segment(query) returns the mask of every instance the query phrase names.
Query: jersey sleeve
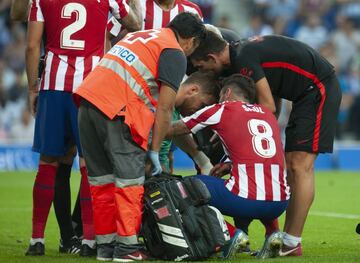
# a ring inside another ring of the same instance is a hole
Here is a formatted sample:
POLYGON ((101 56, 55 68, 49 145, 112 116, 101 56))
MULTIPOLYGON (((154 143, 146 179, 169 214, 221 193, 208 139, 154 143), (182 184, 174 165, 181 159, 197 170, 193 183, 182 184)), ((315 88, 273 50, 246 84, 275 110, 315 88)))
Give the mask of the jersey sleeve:
POLYGON ((196 11, 196 12, 199 16, 202 21, 203 21, 203 15, 201 10, 198 5, 194 4, 194 8, 196 11))
POLYGON ((122 28, 122 26, 113 15, 108 21, 107 24, 107 30, 112 36, 117 37, 119 34, 122 28))
POLYGON ((44 19, 43 14, 41 8, 41 3, 40 5, 41 0, 31 0, 31 2, 29 16, 28 20, 30 21, 39 22, 44 22, 44 19))
POLYGON ((192 133, 196 133, 202 129, 208 126, 213 126, 217 124, 221 121, 222 114, 224 110, 225 105, 223 104, 213 104, 215 105, 208 106, 196 112, 192 115, 187 117, 182 118, 182 120, 192 133))
POLYGON ((110 10, 113 16, 117 19, 121 19, 127 16, 130 10, 130 8, 126 1, 127 0, 109 0, 110 10))
POLYGON ((196 4, 192 2, 188 1, 186 1, 186 0, 182 2, 184 6, 184 11, 185 11, 197 14, 203 22, 203 15, 201 10, 200 7, 196 4))
POLYGON ((158 80, 168 85, 176 91, 177 91, 184 76, 186 72, 187 61, 185 56, 183 52, 177 49, 164 49, 160 55, 158 66, 158 80))
POLYGON ((244 50, 237 63, 238 65, 239 73, 248 77, 252 78, 255 83, 265 76, 265 74, 263 68, 261 67, 261 63, 259 59, 257 54, 251 49, 247 49, 246 51, 244 50))

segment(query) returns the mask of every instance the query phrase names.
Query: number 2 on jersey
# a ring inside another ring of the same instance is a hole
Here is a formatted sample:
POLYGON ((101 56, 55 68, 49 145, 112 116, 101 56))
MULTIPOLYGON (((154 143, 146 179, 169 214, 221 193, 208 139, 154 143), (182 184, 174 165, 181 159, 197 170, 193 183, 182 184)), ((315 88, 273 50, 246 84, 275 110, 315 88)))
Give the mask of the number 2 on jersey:
POLYGON ((252 119, 248 121, 248 128, 250 133, 253 137, 252 138, 252 143, 254 151, 256 154, 264 158, 269 158, 273 157, 276 153, 276 145, 275 141, 273 137, 273 132, 271 126, 266 121, 257 119, 252 119))
POLYGON ((60 47, 64 49, 68 49, 83 50, 85 47, 85 40, 77 40, 71 39, 72 35, 80 30, 85 27, 87 17, 87 13, 86 9, 82 4, 76 3, 67 3, 63 8, 61 14, 61 18, 67 19, 71 19, 72 14, 75 13, 76 15, 76 20, 62 30, 60 38, 60 47))

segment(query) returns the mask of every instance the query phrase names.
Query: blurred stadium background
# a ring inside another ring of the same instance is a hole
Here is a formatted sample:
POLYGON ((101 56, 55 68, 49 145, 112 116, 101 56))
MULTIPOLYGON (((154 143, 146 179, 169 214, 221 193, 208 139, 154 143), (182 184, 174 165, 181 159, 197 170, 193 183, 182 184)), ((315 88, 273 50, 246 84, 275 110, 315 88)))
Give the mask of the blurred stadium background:
MULTIPOLYGON (((360 170, 360 4, 360 0, 191 0, 200 6, 206 22, 235 30, 243 37, 249 37, 255 35, 278 34, 294 37, 308 44, 322 53, 336 68, 343 93, 343 98, 338 119, 338 131, 334 155, 324 155, 319 157, 316 164, 316 169, 360 170)), ((38 156, 30 151, 33 136, 34 120, 30 114, 27 102, 27 83, 25 69, 26 23, 12 23, 9 18, 9 12, 11 0, 0 0, 0 171, 32 169, 37 166, 38 156)), ((175 168, 192 168, 192 162, 178 150, 175 154, 175 168)), ((290 104, 284 102, 280 121, 282 128, 286 125, 290 104)))

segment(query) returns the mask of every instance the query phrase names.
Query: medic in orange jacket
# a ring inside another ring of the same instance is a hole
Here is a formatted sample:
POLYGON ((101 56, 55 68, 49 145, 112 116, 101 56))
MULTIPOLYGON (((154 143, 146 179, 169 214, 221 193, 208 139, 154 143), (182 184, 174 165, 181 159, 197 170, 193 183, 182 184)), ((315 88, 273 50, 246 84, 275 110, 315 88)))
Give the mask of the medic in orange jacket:
MULTIPOLYGON (((149 133, 152 126, 154 131, 151 149, 153 162, 158 174, 161 170, 157 153, 169 127, 177 89, 186 71, 186 55, 190 55, 198 45, 200 40, 205 35, 205 29, 200 19, 189 13, 181 13, 166 28, 129 33, 124 39, 120 41, 108 52, 75 92, 74 98, 77 103, 83 98, 89 102, 104 114, 104 118, 111 120, 119 116, 124 116, 124 122, 130 129, 132 140, 146 152, 147 149, 149 133), (162 56, 171 49, 178 54, 173 62, 170 55, 166 60, 162 56), (169 71, 173 68, 173 72, 169 71)), ((136 236, 140 229, 141 222, 143 187, 139 182, 135 185, 127 184, 127 180, 123 180, 121 189, 116 188, 114 182, 110 188, 108 182, 103 185, 97 183, 92 185, 92 175, 89 170, 89 178, 93 200, 95 231, 98 239, 113 234, 114 224, 116 227, 117 235, 121 237, 129 237, 136 236), (115 211, 111 211, 109 204, 104 203, 104 198, 116 201, 115 211), (104 211, 109 215, 103 216, 104 211)), ((116 180, 117 184, 122 179, 121 175, 116 180)), ((86 161, 86 152, 84 150, 84 156, 86 161)))

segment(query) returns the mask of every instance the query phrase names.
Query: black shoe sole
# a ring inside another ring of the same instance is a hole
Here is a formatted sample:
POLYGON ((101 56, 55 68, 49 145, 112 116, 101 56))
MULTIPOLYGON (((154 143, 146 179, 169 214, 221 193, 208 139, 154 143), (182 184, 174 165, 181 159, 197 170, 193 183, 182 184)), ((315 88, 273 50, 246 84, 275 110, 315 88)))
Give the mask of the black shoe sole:
POLYGON ((96 249, 94 252, 90 252, 82 253, 80 250, 79 256, 82 257, 95 257, 97 254, 96 249))
POLYGON ((45 246, 43 245, 39 246, 37 242, 35 245, 31 246, 29 246, 27 251, 25 252, 25 256, 41 256, 45 255, 45 246))

